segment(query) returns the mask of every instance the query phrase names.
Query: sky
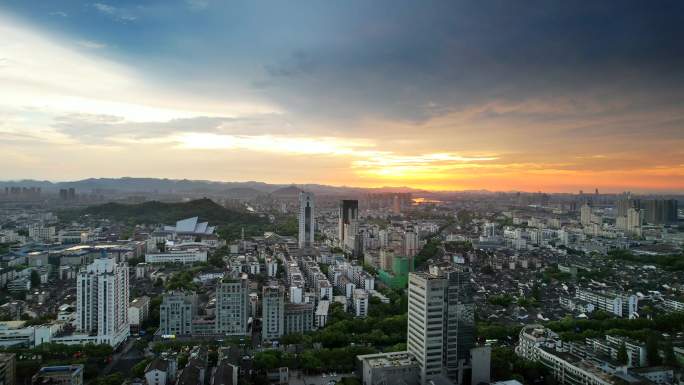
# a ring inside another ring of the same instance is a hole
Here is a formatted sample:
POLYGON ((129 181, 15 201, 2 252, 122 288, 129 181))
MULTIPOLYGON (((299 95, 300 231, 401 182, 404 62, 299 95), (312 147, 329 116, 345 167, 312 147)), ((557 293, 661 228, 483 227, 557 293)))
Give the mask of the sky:
POLYGON ((436 190, 466 190, 571 192, 584 191, 684 192, 684 3, 680 1, 480 1, 328 0, 274 1, 162 0, 75 1, 2 0, 0 10, 0 180, 35 179, 61 181, 95 177, 153 177, 282 183, 316 183, 365 187, 406 186, 436 190))

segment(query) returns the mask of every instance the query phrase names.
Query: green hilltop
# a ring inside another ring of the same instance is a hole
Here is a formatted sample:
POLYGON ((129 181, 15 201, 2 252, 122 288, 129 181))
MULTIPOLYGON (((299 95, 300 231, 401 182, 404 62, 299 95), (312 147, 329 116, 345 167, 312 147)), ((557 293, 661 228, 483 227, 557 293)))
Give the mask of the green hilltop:
POLYGON ((100 205, 91 206, 81 209, 63 211, 58 214, 62 221, 68 222, 82 220, 87 218, 96 219, 106 219, 131 225, 140 224, 174 224, 177 220, 197 216, 202 221, 207 221, 210 225, 218 226, 217 231, 219 235, 229 240, 239 237, 243 226, 247 235, 256 235, 269 230, 270 226, 268 219, 244 210, 224 207, 207 198, 184 202, 170 202, 150 201, 137 204, 127 204, 112 202, 100 205))

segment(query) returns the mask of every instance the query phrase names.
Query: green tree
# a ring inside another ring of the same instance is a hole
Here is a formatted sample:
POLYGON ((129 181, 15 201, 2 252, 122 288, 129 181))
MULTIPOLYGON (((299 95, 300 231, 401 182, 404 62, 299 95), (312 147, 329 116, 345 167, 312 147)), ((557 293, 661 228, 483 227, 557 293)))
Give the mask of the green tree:
POLYGON ((302 342, 303 340, 303 335, 300 333, 292 333, 284 336, 280 339, 281 344, 285 345, 298 344, 302 342))
POLYGON ((363 269, 373 276, 377 276, 378 272, 378 270, 374 267, 366 263, 363 263, 363 269))
POLYGON ((189 358, 188 354, 184 353, 183 354, 179 354, 178 357, 177 365, 179 369, 184 368, 187 364, 189 360, 189 358))
POLYGON ((281 355, 282 355, 280 351, 272 350, 269 350, 256 353, 254 357, 254 366, 258 369, 265 370, 269 370, 277 368, 280 366, 281 355))
POLYGON ((0 243, 0 254, 4 254, 9 252, 10 248, 10 244, 8 243, 0 243))
POLYGON ((144 376, 145 370, 145 369, 152 359, 146 358, 134 365, 131 371, 132 372, 134 376, 142 378, 144 376))
POLYGON ((440 253, 441 241, 438 237, 434 237, 428 240, 428 241, 418 254, 414 257, 414 261, 415 269, 417 269, 426 263, 430 259, 436 257, 440 253))
POLYGON ((494 274, 494 270, 491 265, 490 266, 489 264, 482 267, 481 271, 483 274, 490 275, 494 274))
POLYGON ((664 358, 663 362, 665 365, 672 366, 678 366, 678 362, 675 355, 673 346, 671 340, 668 340, 665 344, 663 348, 664 352, 664 358))
POLYGON ((210 367, 216 366, 216 365, 218 361, 218 352, 215 350, 211 350, 208 354, 208 362, 210 367))
POLYGON ((617 361, 622 364, 628 364, 629 360, 628 359, 628 355, 625 342, 622 342, 617 352, 617 361))
POLYGON ((44 314, 38 317, 34 318, 32 318, 25 313, 21 318, 26 321, 25 326, 28 327, 28 326, 41 325, 49 323, 57 318, 55 314, 44 314), (24 315, 28 316, 25 319, 24 315))
POLYGON ((302 368, 308 371, 316 371, 321 369, 324 365, 324 364, 319 355, 314 351, 309 350, 304 352, 301 356, 302 368))
POLYGON ((646 351, 648 364, 651 366, 656 366, 661 364, 661 358, 658 351, 659 348, 658 339, 655 333, 650 333, 647 338, 646 345, 646 351))
POLYGON ((540 286, 537 284, 535 284, 532 289, 531 291, 531 295, 537 302, 541 301, 542 293, 540 286))
POLYGON ((224 256, 221 250, 217 250, 217 251, 211 254, 208 258, 208 263, 216 267, 223 268, 227 265, 226 264, 223 258, 224 256))
POLYGON ((342 385, 361 385, 361 383, 359 379, 355 377, 343 377, 338 383, 342 385))
POLYGON ((385 352, 394 352, 405 351, 407 350, 407 346, 406 343, 398 343, 394 345, 393 345, 386 349, 385 348, 385 352))
POLYGON ((495 305, 506 307, 510 305, 514 302, 514 298, 511 296, 507 294, 503 294, 501 295, 497 295, 491 296, 487 299, 490 304, 495 305))
POLYGON ((122 374, 117 372, 103 377, 99 377, 95 380, 94 384, 97 385, 121 385, 124 380, 124 378, 122 374))
POLYGON ((466 210, 460 210, 457 214, 457 218, 460 224, 463 225, 468 225, 472 220, 472 214, 470 211, 466 210))
POLYGON ((193 281, 194 275, 191 271, 186 270, 174 273, 167 282, 165 286, 166 290, 175 290, 180 289, 193 291, 197 289, 197 285, 193 281))

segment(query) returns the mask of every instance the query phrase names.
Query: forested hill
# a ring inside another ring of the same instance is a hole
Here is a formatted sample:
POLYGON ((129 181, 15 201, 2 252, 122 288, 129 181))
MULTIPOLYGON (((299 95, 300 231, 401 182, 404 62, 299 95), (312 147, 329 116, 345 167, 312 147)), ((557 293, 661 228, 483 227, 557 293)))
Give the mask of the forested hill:
POLYGON ((224 207, 207 198, 186 202, 169 203, 156 201, 150 201, 137 204, 108 203, 75 210, 62 211, 58 213, 61 220, 69 222, 81 220, 87 217, 94 219, 107 219, 132 225, 139 224, 174 224, 177 220, 197 216, 202 221, 208 221, 210 225, 218 226, 218 233, 229 239, 234 239, 244 226, 246 234, 253 235, 268 229, 269 223, 267 219, 248 212, 224 207))

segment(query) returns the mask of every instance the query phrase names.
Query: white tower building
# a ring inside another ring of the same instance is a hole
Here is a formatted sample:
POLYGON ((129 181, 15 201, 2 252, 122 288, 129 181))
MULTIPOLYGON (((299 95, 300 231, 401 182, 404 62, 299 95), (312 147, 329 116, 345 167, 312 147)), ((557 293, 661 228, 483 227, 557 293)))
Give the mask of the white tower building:
POLYGON ((115 259, 103 257, 96 259, 85 268, 80 270, 77 277, 77 315, 76 322, 77 330, 84 333, 91 333, 96 334, 98 343, 108 344, 116 347, 128 337, 130 330, 128 313, 129 307, 129 271, 126 262, 117 263, 115 259))
POLYGON ((469 271, 457 269, 441 270, 437 268, 429 273, 409 273, 408 300, 408 327, 407 350, 416 357, 420 367, 419 376, 420 384, 425 385, 437 376, 444 374, 455 384, 464 384, 463 371, 468 367, 470 350, 474 342, 474 306, 469 271))

